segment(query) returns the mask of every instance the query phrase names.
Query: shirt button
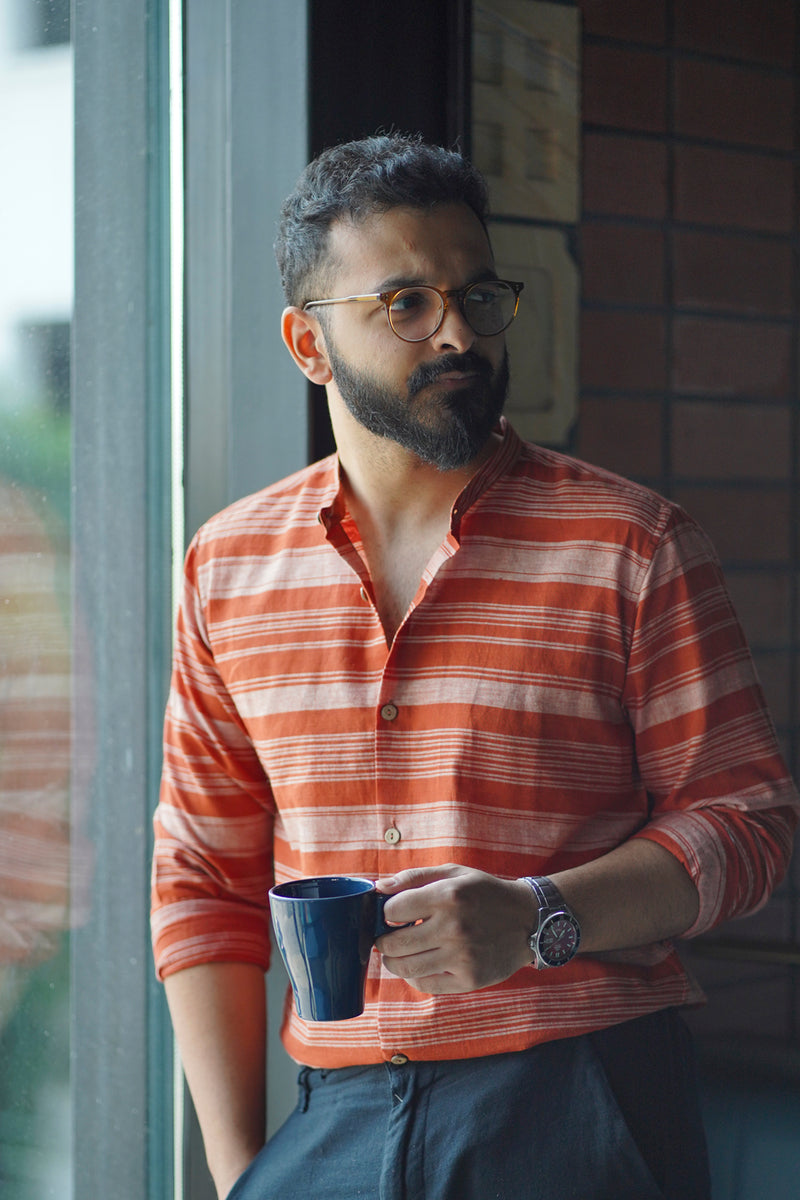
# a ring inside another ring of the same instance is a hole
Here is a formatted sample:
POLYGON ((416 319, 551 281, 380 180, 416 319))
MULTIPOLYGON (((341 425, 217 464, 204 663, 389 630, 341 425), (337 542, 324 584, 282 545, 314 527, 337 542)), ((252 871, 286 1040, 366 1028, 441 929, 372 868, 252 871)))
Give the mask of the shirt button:
POLYGON ((409 1060, 407 1056, 401 1053, 397 1053, 392 1056, 390 1060, 392 1064, 398 1066, 407 1064, 409 1060))
POLYGON ((360 594, 361 598, 364 603, 369 603, 369 596, 366 588, 362 585, 360 589, 360 594))
POLYGON ((393 721, 397 718, 399 710, 395 704, 391 702, 385 704, 381 707, 380 714, 383 719, 387 721, 393 721))
POLYGON ((386 829, 384 833, 384 839, 388 844, 393 845, 397 844, 401 839, 401 832, 395 827, 393 826, 386 829))

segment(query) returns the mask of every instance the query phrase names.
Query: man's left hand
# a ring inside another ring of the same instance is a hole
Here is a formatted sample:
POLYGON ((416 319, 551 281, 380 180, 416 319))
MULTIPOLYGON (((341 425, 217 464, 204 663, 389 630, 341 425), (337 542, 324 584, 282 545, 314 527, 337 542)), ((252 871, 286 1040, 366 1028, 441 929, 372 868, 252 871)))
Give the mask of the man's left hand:
POLYGON ((481 871, 448 863, 441 867, 410 869, 377 880, 377 890, 392 897, 385 906, 385 921, 396 924, 415 922, 413 926, 384 935, 376 943, 387 969, 420 991, 430 994, 470 992, 502 981, 532 961, 527 939, 536 923, 536 907, 530 887, 522 881, 501 879, 481 871))

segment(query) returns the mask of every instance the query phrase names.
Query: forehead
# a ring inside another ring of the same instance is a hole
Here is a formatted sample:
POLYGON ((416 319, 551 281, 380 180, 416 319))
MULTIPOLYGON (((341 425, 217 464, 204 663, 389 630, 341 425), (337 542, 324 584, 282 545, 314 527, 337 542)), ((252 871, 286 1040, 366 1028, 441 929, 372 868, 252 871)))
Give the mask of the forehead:
POLYGON ((480 221, 467 205, 447 204, 427 210, 400 208, 373 214, 360 222, 338 221, 332 225, 328 244, 332 274, 337 291, 369 291, 382 289, 391 283, 416 282, 451 287, 470 281, 481 273, 494 270, 493 257, 486 233, 480 221))

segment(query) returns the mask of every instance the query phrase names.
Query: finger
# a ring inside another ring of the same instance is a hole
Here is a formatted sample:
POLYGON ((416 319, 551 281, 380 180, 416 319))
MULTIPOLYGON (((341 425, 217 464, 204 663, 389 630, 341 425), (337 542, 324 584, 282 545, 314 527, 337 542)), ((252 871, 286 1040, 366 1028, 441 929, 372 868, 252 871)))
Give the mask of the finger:
POLYGON ((389 925, 419 928, 427 923, 434 917, 436 908, 436 895, 425 884, 410 889, 404 890, 389 896, 384 905, 383 920, 389 925))
POLYGON ((388 876, 383 876, 376 880, 377 890, 385 894, 394 894, 399 892, 423 887, 430 883, 453 877, 453 876, 462 873, 467 869, 456 864, 446 864, 432 867, 409 868, 388 876))
MULTIPOLYGON (((429 975, 411 976, 400 975, 399 971, 392 970, 392 973, 405 980, 413 989, 429 995, 459 993, 470 990, 455 974, 447 971, 432 971, 429 975)), ((384 958, 387 969, 391 971, 391 968, 384 958)))
POLYGON ((435 917, 445 897, 454 885, 454 881, 470 876, 470 869, 453 863, 427 867, 407 869, 392 877, 386 877, 385 883, 393 883, 394 887, 384 887, 382 879, 377 881, 378 890, 389 896, 384 912, 385 921, 397 924, 405 924, 425 922, 435 917))
POLYGON ((439 948, 432 948, 405 955, 389 954, 383 954, 383 964, 390 973, 417 986, 419 980, 441 974, 446 975, 452 973, 445 969, 442 953, 439 948))
POLYGON ((436 948, 437 942, 430 927, 430 921, 418 918, 413 924, 404 920, 398 923, 398 927, 383 934, 375 941, 375 945, 381 954, 388 954, 394 957, 406 957, 436 948))

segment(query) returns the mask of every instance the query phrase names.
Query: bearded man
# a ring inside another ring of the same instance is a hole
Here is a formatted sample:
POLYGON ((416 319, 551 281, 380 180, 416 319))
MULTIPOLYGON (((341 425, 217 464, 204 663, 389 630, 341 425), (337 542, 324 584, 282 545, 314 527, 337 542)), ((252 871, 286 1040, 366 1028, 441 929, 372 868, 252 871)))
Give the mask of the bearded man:
POLYGON ((689 1037, 677 1010, 702 998, 671 943, 763 905, 786 870, 799 800, 781 758, 743 637, 707 538, 681 509, 644 488, 519 438, 502 416, 509 375, 504 333, 517 314, 522 284, 498 278, 487 229, 486 183, 461 154, 393 135, 329 149, 309 165, 283 208, 276 250, 286 296, 282 337, 302 373, 326 389, 338 453, 230 507, 199 530, 188 553, 166 730, 163 789, 156 822, 153 928, 156 956, 219 1196, 239 1200, 352 1200, 485 1200, 489 1197, 702 1200, 710 1192, 689 1037), (269 959, 267 892, 273 881, 351 874, 376 878, 391 925, 372 954, 364 1014, 349 1021, 307 1022, 287 1003, 281 1036, 300 1069, 298 1109, 264 1146, 264 975, 269 959))

